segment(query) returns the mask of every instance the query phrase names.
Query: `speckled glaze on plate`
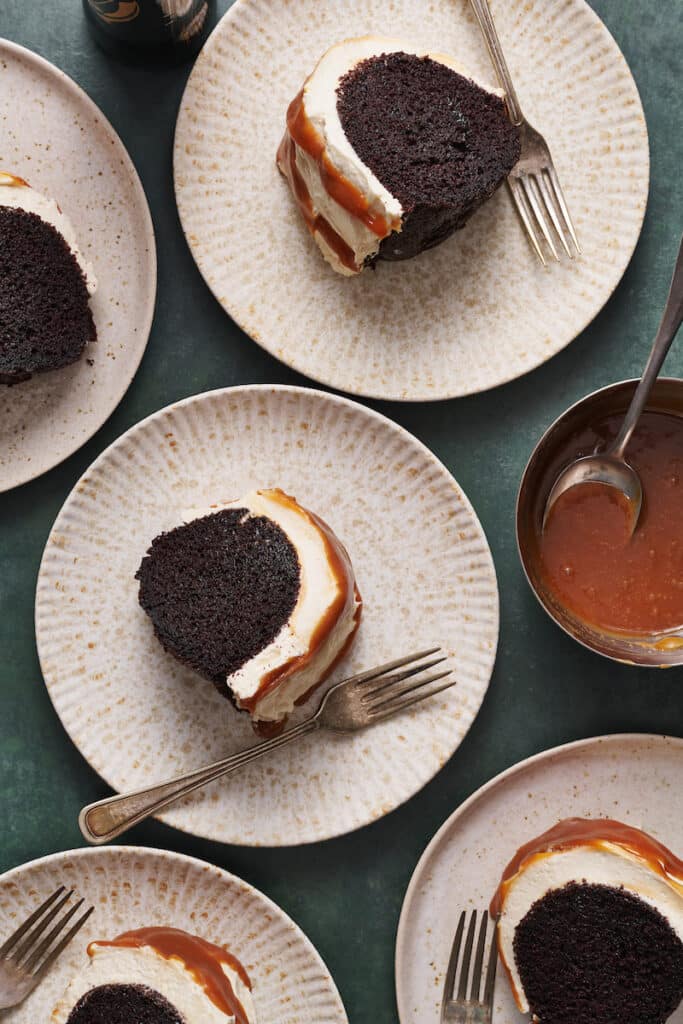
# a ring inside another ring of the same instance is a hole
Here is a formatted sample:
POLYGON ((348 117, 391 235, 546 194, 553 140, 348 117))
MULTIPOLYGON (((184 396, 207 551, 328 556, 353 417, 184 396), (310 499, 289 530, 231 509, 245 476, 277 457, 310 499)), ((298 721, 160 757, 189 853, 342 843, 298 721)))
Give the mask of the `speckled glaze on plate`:
POLYGON ((237 0, 209 39, 190 76, 177 120, 174 161, 176 195, 183 228, 200 271, 223 307, 251 337, 281 361, 312 378, 347 392, 386 399, 426 400, 455 397, 491 388, 537 367, 576 337, 606 303, 630 260, 640 232, 648 194, 649 162, 647 132, 637 87, 616 42, 585 0, 494 0, 494 13, 524 111, 550 144, 585 253, 580 261, 544 269, 533 255, 504 187, 449 241, 409 262, 382 264, 354 279, 341 278, 326 265, 307 231, 274 161, 288 105, 321 54, 339 39, 369 33, 398 36, 455 56, 483 81, 495 81, 484 45, 468 0, 237 0))
POLYGON ((18 867, 0 877, 0 936, 6 937, 60 884, 72 889, 95 906, 95 912, 43 982, 19 1008, 2 1013, 5 1024, 44 1024, 73 976, 87 965, 86 947, 91 940, 112 938, 124 931, 145 926, 171 925, 225 946, 239 958, 250 974, 259 1024, 347 1024, 347 1016, 331 976, 321 958, 305 935, 276 904, 244 881, 203 861, 174 853, 134 847, 121 846, 59 853, 18 867))
MULTIPOLYGON (((212 761, 255 743, 250 723, 206 682, 162 650, 138 601, 134 575, 152 538, 180 523, 182 510, 236 497, 258 487, 279 486, 326 519, 349 549, 365 604, 358 640, 332 680, 431 645, 441 645, 451 658, 459 686, 402 715, 355 735, 318 732, 203 790, 162 814, 167 823, 213 840, 250 845, 289 845, 326 839, 374 821, 406 800, 436 774, 460 743, 481 705, 492 671, 498 635, 498 595, 491 553, 473 509, 446 468, 416 439, 388 419, 349 400, 308 389, 259 385, 209 392, 168 407, 128 431, 96 460, 70 494, 51 532, 42 561, 35 606, 38 649, 48 691, 65 728, 90 764, 118 791, 129 790, 212 761)), ((312 712, 313 700, 292 717, 292 725, 312 712)))
POLYGON ((30 51, 0 38, 0 93, 3 103, 0 137, 0 169, 22 176, 34 187, 56 199, 73 223, 80 248, 94 267, 99 288, 91 303, 99 338, 73 366, 36 376, 31 380, 11 387, 0 387, 0 492, 29 481, 61 462, 89 439, 115 409, 133 379, 145 349, 151 325, 156 291, 156 252, 151 218, 140 180, 120 139, 93 101, 62 71, 30 51))
MULTIPOLYGON (((583 740, 546 751, 515 765, 489 782, 458 808, 435 835, 417 865, 405 897, 398 930, 395 969, 400 1024, 438 1024, 445 973, 460 910, 486 909, 507 863, 522 844, 567 816, 612 817, 648 831, 679 855, 683 850, 683 821, 673 810, 679 797, 683 746, 683 739, 649 735, 612 735, 583 740)), ((493 1018, 496 1024, 521 1024, 529 1018, 518 1013, 503 970, 497 975, 493 1018)), ((683 1006, 670 1019, 670 1024, 683 1024, 683 1006)))

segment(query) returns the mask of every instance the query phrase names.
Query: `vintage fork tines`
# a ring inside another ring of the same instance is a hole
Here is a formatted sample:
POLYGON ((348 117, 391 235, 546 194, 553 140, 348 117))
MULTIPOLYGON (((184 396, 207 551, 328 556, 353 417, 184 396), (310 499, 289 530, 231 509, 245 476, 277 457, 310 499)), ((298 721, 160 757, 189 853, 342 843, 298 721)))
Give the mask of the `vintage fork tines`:
POLYGON ((569 259, 573 259, 575 254, 582 254, 576 232, 547 143, 541 134, 526 121, 520 123, 521 156, 508 178, 508 185, 511 195, 535 252, 545 266, 546 260, 542 243, 545 242, 554 259, 559 262, 560 257, 555 241, 557 237, 569 259))
POLYGON ((489 926, 489 914, 484 910, 481 919, 475 952, 474 964, 470 973, 477 921, 477 911, 473 910, 470 915, 469 925, 465 934, 467 912, 463 911, 460 916, 453 943, 445 978, 441 1010, 441 1024, 492 1024, 493 1000, 497 963, 496 924, 494 920, 488 956, 485 955, 489 926), (481 991, 482 976, 485 988, 481 991), (483 973, 485 959, 486 963, 485 977, 483 973))
POLYGON ((524 117, 489 6, 488 0, 470 0, 483 35, 500 84, 505 93, 505 100, 512 123, 519 128, 521 150, 519 159, 508 177, 508 186, 517 210, 532 246, 542 264, 546 265, 544 242, 556 261, 561 261, 555 240, 557 237, 569 259, 582 252, 577 235, 546 140, 524 117))
POLYGON ((0 1009, 16 1006, 34 989, 55 961, 93 913, 94 907, 90 906, 72 923, 85 901, 82 897, 62 914, 58 916, 74 894, 74 890, 66 891, 62 885, 47 899, 9 936, 0 948, 0 1009))
POLYGON ((352 731, 367 727, 440 693, 456 684, 456 680, 452 678, 438 687, 433 684, 451 675, 452 668, 425 676, 424 672, 445 661, 445 655, 425 662, 424 658, 440 653, 440 648, 431 648, 342 681, 328 691, 312 721, 321 727, 339 731, 352 731))
MULTIPOLYGON (((396 684, 447 660, 445 655, 431 661, 414 666, 401 673, 397 673, 387 676, 372 675, 367 682, 377 682, 376 686, 368 687, 367 683, 363 683, 363 692, 362 699, 365 701, 380 694, 396 684)), ((418 656, 423 657, 432 653, 436 653, 438 649, 418 656)))

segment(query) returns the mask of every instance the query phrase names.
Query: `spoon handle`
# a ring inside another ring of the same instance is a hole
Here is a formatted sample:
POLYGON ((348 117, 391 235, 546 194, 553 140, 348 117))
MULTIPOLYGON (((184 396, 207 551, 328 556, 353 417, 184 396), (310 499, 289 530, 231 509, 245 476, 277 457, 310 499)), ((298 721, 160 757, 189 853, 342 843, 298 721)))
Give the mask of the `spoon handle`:
POLYGON ((611 451, 615 457, 622 458, 625 450, 647 401, 650 392, 683 319, 683 237, 679 245, 677 259, 667 300, 659 327, 644 371, 611 451))

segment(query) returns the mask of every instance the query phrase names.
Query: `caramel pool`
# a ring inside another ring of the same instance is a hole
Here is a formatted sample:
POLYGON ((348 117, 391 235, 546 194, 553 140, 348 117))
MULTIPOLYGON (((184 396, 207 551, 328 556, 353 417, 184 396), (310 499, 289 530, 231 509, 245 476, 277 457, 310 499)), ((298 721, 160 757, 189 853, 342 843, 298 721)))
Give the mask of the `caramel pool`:
MULTIPOLYGON (((636 531, 629 537, 627 501, 615 489, 599 484, 580 485, 563 494, 553 509, 544 532, 537 539, 542 582, 568 610, 588 624, 604 630, 633 634, 666 631, 683 626, 683 418, 663 413, 645 411, 627 450, 627 459, 639 474, 643 489, 643 504, 636 531)), ((623 418, 622 414, 605 417, 594 426, 584 428, 568 438, 560 454, 564 464, 579 456, 591 454, 597 447, 604 448, 615 437, 623 418)))

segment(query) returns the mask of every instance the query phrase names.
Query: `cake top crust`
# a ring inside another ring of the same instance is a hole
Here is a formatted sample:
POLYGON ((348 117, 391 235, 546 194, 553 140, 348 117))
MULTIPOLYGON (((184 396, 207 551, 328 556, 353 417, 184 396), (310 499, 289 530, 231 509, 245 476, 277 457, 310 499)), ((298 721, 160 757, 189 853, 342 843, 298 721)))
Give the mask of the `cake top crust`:
POLYGON ((109 941, 96 941, 90 944, 88 952, 91 956, 100 948, 110 947, 140 949, 148 947, 165 959, 178 959, 206 993, 210 1000, 224 1013, 235 1018, 236 1024, 250 1024, 248 1016, 236 995, 225 967, 237 974, 248 990, 252 988, 248 974, 238 959, 223 948, 204 939, 173 927, 148 927, 126 932, 109 941))
POLYGON ((683 899, 683 862, 666 847, 644 831, 612 819, 600 818, 593 819, 569 818, 561 821, 519 848, 504 870, 499 886, 491 902, 490 911, 493 917, 499 917, 504 903, 506 894, 515 877, 527 867, 536 857, 581 846, 598 848, 611 845, 619 848, 645 863, 656 874, 663 878, 683 899))
POLYGON ((256 1024, 257 1018, 249 975, 238 959, 221 946, 172 926, 153 926, 127 931, 110 940, 92 940, 87 949, 89 964, 71 982, 53 1010, 51 1020, 56 1024, 256 1024))

